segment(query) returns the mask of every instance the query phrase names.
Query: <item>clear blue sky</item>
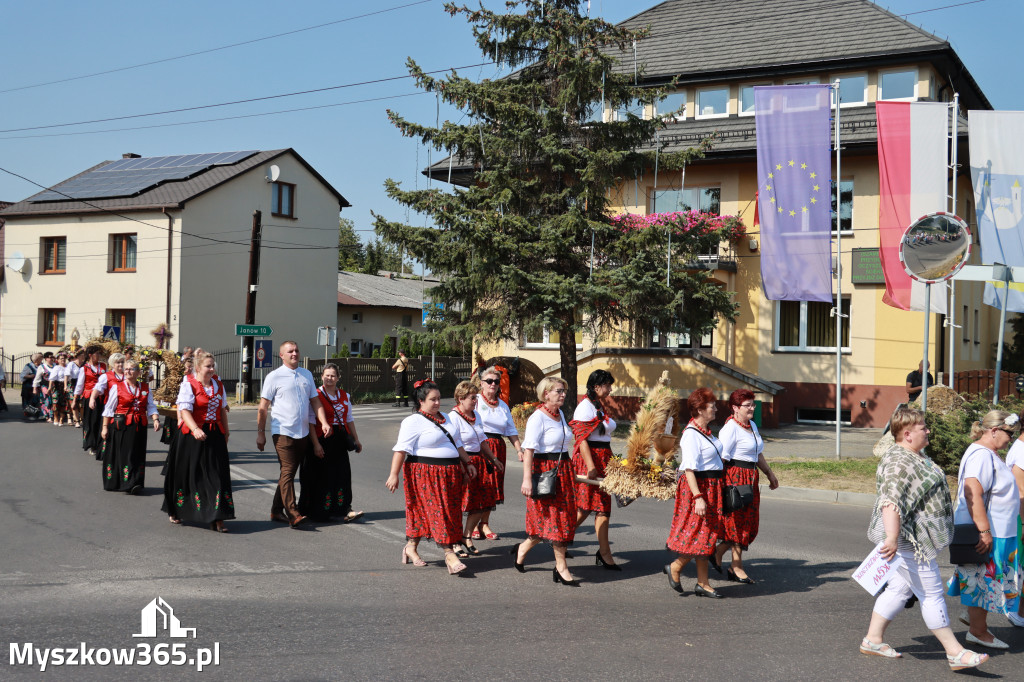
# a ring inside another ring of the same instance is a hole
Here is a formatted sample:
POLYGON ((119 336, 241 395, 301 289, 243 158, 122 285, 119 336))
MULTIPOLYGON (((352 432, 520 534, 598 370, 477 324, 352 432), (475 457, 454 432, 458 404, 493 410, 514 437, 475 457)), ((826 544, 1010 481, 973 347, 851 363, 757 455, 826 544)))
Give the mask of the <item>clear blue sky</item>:
MULTIPOLYGON (((177 109, 402 76, 409 55, 427 70, 482 63, 465 20, 448 16, 436 0, 268 40, 113 73, 25 89, 17 88, 161 60, 410 4, 417 0, 336 1, 197 0, 157 3, 136 0, 58 1, 48 3, 10 2, 3 4, 3 67, 0 72, 0 127, 5 130, 177 109)), ((391 108, 414 120, 431 123, 436 117, 435 97, 418 93, 409 79, 334 89, 320 93, 122 121, 0 134, 0 166, 50 186, 99 162, 131 151, 145 156, 293 147, 354 205, 343 213, 361 230, 370 229, 371 211, 402 220, 406 211, 386 197, 382 183, 390 176, 410 187, 427 183, 419 172, 428 162, 428 150, 401 136, 387 120, 384 110, 391 108), (337 104, 382 97, 393 99, 271 115, 184 125, 168 124, 337 104)), ((1020 28, 1024 21, 1024 0, 986 0, 978 3, 913 14, 907 20, 949 40, 996 109, 1024 109, 1020 28)), ((618 22, 656 4, 656 0, 592 0, 592 13, 618 22)), ((968 0, 889 0, 877 3, 899 15, 959 4, 968 0)), ((0 172, 0 200, 17 201, 37 192, 37 187, 0 172)), ((495 77, 495 66, 461 69, 467 77, 495 77)), ((247 233, 251 211, 241 210, 238 226, 247 233)), ((503 8, 504 1, 485 0, 487 7, 503 8)), ((460 115, 441 108, 441 118, 460 115)))

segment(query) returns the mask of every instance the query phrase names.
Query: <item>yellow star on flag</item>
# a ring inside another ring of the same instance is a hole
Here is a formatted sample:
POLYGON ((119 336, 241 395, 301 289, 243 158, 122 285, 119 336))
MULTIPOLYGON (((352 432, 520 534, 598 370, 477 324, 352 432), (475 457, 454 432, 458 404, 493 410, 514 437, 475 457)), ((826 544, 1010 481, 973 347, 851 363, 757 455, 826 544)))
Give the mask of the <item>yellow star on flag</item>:
POLYGON ((807 167, 806 163, 801 163, 800 168, 802 169, 806 169, 807 167))
POLYGON ((816 174, 815 172, 811 172, 809 176, 812 179, 816 178, 816 174))
POLYGON ((796 215, 794 210, 790 210, 789 213, 790 216, 794 216, 796 215))
POLYGON ((808 207, 807 206, 803 206, 802 208, 802 212, 806 213, 808 211, 808 207))
POLYGON ((814 185, 813 187, 814 191, 818 191, 819 189, 819 185, 814 185))
POLYGON ((784 210, 780 207, 777 209, 778 213, 782 213, 783 211, 784 210))
POLYGON ((775 197, 771 197, 770 199, 770 203, 774 203, 776 202, 776 198, 775 197))
POLYGON ((781 164, 776 164, 776 168, 777 170, 781 170, 782 168, 781 164))
POLYGON ((788 166, 792 166, 791 167, 795 165, 795 163, 793 160, 789 160, 791 161, 788 161, 788 166))
POLYGON ((771 172, 769 172, 768 176, 769 178, 773 178, 774 176, 775 175, 771 172))
POLYGON ((771 189, 772 191, 772 187, 769 183, 769 185, 766 185, 766 190, 770 191, 771 189))
POLYGON ((810 201, 812 204, 816 204, 816 198, 812 197, 811 196, 810 201))

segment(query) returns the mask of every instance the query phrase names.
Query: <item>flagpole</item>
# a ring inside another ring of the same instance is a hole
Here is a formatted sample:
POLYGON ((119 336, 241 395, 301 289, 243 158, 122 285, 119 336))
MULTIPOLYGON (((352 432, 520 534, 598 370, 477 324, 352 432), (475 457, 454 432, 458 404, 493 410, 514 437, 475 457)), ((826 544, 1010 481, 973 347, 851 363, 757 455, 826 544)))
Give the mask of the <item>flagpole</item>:
POLYGON ((842 276, 841 259, 842 255, 840 215, 841 211, 841 162, 840 139, 840 95, 839 90, 840 80, 836 79, 833 83, 835 106, 835 131, 836 173, 835 188, 836 210, 835 216, 836 236, 836 301, 834 309, 836 321, 836 389, 835 394, 836 406, 835 410, 836 432, 836 458, 841 460, 841 395, 842 377, 841 356, 842 340, 841 336, 842 328, 842 276))
MULTIPOLYGON (((957 177, 958 155, 958 93, 954 93, 951 105, 951 132, 952 148, 951 152, 952 172, 951 208, 950 212, 954 215, 959 215, 957 209, 957 177)), ((955 390, 955 333, 956 329, 955 320, 956 307, 955 300, 955 281, 950 279, 949 311, 947 317, 947 322, 950 328, 949 335, 949 387, 955 390)))

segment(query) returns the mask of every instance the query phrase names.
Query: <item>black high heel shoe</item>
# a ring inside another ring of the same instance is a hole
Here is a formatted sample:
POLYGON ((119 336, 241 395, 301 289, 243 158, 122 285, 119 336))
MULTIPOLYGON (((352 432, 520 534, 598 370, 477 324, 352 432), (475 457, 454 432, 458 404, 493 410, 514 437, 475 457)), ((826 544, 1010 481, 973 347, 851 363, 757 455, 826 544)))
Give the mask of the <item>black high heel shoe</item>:
POLYGON ((741 578, 730 568, 727 572, 727 578, 729 581, 752 585, 752 584, 756 584, 754 580, 748 577, 741 578))
POLYGON ((714 568, 721 576, 724 572, 721 563, 719 562, 714 554, 713 554, 708 557, 709 565, 714 568))
POLYGON ((517 571, 521 573, 525 573, 525 563, 518 563, 518 550, 521 543, 519 543, 512 548, 510 552, 514 559, 514 566, 517 571))
POLYGON ((664 565, 663 571, 668 577, 670 588, 679 593, 683 595, 684 591, 680 582, 673 580, 671 576, 671 569, 670 565, 664 565))
POLYGON ((580 582, 578 579, 568 580, 564 579, 558 572, 557 568, 553 568, 553 582, 562 584, 567 586, 578 587, 580 586, 580 582))
POLYGON ((602 566, 605 570, 618 571, 622 571, 621 567, 616 564, 608 563, 604 560, 600 553, 600 549, 595 552, 595 564, 602 566))

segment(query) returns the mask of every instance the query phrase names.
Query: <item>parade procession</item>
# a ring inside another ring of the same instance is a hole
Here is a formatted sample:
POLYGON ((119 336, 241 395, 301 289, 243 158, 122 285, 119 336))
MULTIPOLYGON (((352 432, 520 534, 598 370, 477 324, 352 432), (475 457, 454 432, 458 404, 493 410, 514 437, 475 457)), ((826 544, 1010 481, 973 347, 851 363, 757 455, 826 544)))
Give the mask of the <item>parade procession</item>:
POLYGON ((11 70, 0 79, 0 376, 0 540, 0 619, 10 672, 73 679, 161 679, 204 672, 256 680, 468 676, 486 679, 932 679, 941 672, 1019 679, 1024 638, 1024 101, 1006 56, 1024 17, 1018 0, 892 0, 628 0, 413 1, 376 6, 253 3, 153 8, 106 0, 93 6, 61 6, 42 22, 32 7, 9 8, 11 70))

